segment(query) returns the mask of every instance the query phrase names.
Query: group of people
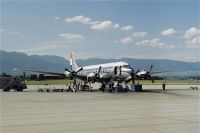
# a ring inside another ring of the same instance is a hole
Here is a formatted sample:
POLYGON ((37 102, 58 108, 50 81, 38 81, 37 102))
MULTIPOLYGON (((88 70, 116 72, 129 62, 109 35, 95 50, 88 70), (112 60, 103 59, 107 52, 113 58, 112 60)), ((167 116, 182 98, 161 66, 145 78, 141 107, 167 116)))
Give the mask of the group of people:
POLYGON ((74 85, 76 84, 72 84, 71 81, 68 85, 67 83, 67 91, 72 92, 74 92, 75 90, 75 92, 79 90, 80 88, 81 86, 82 88, 82 84, 79 84, 81 83, 74 85))
MULTIPOLYGON (((67 90, 72 92, 75 91, 76 92, 77 91, 87 89, 85 88, 90 89, 88 88, 83 84, 80 82, 77 84, 72 84, 71 82, 67 85, 67 87, 68 85, 67 90)), ((164 82, 163 81, 162 86, 163 92, 165 92, 166 88, 166 83, 164 82)), ((113 85, 114 86, 113 82, 112 84, 108 84, 105 88, 110 88, 108 90, 112 89, 113 85)))
POLYGON ((71 83, 67 84, 67 91, 71 92, 75 92, 81 90, 89 89, 88 85, 86 85, 80 82, 78 84, 74 84, 70 82, 71 83))

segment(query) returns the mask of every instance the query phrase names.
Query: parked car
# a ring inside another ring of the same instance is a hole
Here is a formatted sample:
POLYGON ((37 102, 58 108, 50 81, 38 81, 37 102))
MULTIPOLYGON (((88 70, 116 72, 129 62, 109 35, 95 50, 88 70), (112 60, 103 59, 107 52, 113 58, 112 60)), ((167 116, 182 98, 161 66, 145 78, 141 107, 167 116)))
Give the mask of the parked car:
POLYGON ((0 77, 0 89, 3 89, 3 91, 11 91, 9 90, 13 89, 17 91, 23 91, 23 89, 27 89, 27 87, 24 80, 20 78, 6 77, 0 77))

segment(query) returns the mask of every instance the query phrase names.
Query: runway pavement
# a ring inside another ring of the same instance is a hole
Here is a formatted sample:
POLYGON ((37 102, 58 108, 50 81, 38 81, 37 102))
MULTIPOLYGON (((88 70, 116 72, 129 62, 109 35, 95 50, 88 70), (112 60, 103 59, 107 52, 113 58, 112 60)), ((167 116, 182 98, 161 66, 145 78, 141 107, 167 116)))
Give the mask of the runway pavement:
POLYGON ((23 92, 0 92, 0 111, 1 115, 0 120, 0 133, 72 133, 76 132, 85 133, 162 133, 200 133, 200 90, 189 90, 189 86, 181 85, 183 86, 167 86, 167 91, 163 93, 160 86, 147 85, 143 86, 144 92, 137 93, 133 92, 123 93, 105 93, 97 91, 81 92, 73 93, 75 92, 60 92, 38 93, 37 90, 38 86, 28 86, 28 89, 23 92))

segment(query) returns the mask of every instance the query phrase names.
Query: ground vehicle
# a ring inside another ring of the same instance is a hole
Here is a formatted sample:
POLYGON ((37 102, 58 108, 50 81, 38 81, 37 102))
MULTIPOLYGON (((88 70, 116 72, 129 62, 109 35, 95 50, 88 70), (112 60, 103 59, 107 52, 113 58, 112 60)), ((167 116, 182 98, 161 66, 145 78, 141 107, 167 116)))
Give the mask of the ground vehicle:
POLYGON ((24 81, 25 80, 23 80, 20 78, 6 77, 0 77, 0 89, 3 89, 3 91, 10 91, 10 89, 13 89, 19 91, 23 91, 23 89, 27 89, 27 87, 24 81))

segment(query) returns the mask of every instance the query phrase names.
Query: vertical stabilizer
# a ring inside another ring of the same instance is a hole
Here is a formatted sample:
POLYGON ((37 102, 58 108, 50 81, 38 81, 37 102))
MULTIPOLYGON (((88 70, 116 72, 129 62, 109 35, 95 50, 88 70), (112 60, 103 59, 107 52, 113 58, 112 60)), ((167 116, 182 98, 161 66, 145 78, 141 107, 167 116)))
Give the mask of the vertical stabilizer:
POLYGON ((70 55, 70 65, 71 69, 75 71, 79 68, 76 63, 75 59, 75 55, 73 51, 70 55))

